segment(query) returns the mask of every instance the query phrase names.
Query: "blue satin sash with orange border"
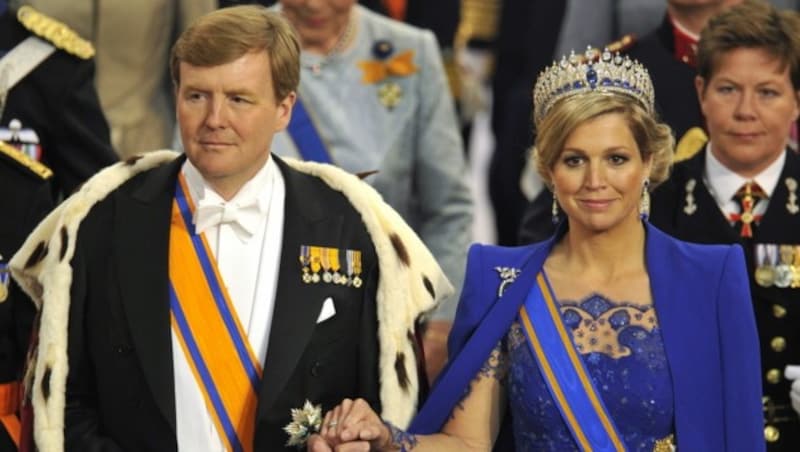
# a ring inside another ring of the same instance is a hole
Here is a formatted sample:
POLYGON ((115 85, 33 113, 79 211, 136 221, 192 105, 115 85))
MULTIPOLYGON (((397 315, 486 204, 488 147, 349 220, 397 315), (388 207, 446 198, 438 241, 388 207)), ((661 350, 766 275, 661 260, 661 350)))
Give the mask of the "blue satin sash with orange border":
POLYGON ((290 122, 287 128, 289 134, 302 158, 307 161, 311 161, 332 164, 333 160, 324 143, 303 102, 298 95, 294 106, 290 122))
POLYGON ((261 366, 250 346, 204 236, 195 234, 192 218, 194 206, 188 195, 186 183, 181 173, 178 178, 172 212, 169 241, 169 265, 171 320, 172 329, 181 346, 205 400, 206 405, 227 450, 252 452, 258 392, 262 374, 261 366))
POLYGON ((520 311, 520 317, 528 343, 550 392, 581 451, 625 451, 626 447, 603 402, 594 386, 581 358, 578 354, 562 321, 560 312, 555 303, 553 294, 541 271, 537 276, 536 281, 520 311))

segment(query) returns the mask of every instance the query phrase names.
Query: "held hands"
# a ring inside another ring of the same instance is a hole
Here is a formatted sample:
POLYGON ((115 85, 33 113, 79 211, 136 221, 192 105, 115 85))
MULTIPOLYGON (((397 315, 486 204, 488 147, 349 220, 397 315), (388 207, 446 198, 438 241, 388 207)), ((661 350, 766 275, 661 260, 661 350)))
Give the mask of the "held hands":
POLYGON ((320 433, 310 437, 307 446, 307 452, 330 452, 383 451, 392 450, 392 440, 390 431, 365 400, 361 399, 351 400, 346 398, 337 406, 326 413, 322 423, 320 433))
POLYGON ((790 393, 791 403, 794 410, 800 415, 800 365, 787 365, 785 369, 785 377, 792 381, 790 393))

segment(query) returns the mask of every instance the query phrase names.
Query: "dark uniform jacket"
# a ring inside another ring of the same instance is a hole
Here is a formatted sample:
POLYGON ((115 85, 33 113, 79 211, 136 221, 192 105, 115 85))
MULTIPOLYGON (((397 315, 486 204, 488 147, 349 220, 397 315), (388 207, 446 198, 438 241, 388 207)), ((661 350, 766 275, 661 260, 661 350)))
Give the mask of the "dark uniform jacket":
POLYGON ((561 1, 523 0, 507 0, 502 2, 501 13, 495 52, 497 56, 496 68, 492 82, 493 97, 491 126, 496 141, 489 168, 489 194, 494 212, 498 245, 514 245, 526 201, 520 187, 520 178, 535 135, 532 118, 533 110, 532 91, 538 74, 552 63, 560 29, 564 16, 567 2, 561 1))
MULTIPOLYGON (((43 150, 42 161, 53 170, 55 189, 66 195, 99 170, 117 161, 117 157, 110 144, 109 131, 94 85, 94 62, 90 59, 85 60, 61 50, 57 49, 12 88, 8 94, 5 107, 0 116, 0 127, 7 127, 12 119, 18 119, 24 128, 31 128, 37 133, 43 150)), ((0 15, 0 55, 4 54, 33 34, 19 23, 13 10, 0 15)))
MULTIPOLYGON (((0 159, 0 267, 9 260, 35 226, 52 208, 57 197, 68 194, 100 169, 115 162, 117 158, 110 145, 108 127, 94 87, 94 63, 57 49, 8 91, 4 106, 0 110, 0 127, 8 127, 12 119, 20 120, 23 128, 33 130, 38 136, 44 163, 53 170, 53 177, 43 177, 30 170, 31 162, 23 164, 3 153, 0 159)), ((20 377, 35 310, 30 300, 12 282, 8 301, 0 305, 0 384, 12 382, 20 377)), ((5 1, 0 0, 0 58, 33 34, 18 21, 15 10, 6 9, 5 1)), ((0 427, 0 451, 15 450, 4 428, 0 427)))
POLYGON ((675 136, 678 141, 691 127, 703 127, 704 122, 696 92, 694 81, 697 72, 693 67, 675 58, 674 53, 674 30, 667 16, 657 29, 638 40, 627 50, 627 54, 641 63, 647 68, 654 86, 656 107, 662 121, 671 127, 675 136))
MULTIPOLYGON (((50 211, 53 203, 49 178, 33 170, 28 166, 33 163, 25 157, 20 158, 21 152, 14 157, 0 148, 0 271, 4 270, 8 261, 21 245, 28 234, 43 217, 50 211)), ((19 380, 26 351, 35 309, 32 303, 6 275, 0 274, 0 293, 0 319, 0 384, 11 384, 19 380)), ((0 425, 0 451, 16 450, 4 427, 0 425)), ((0 413, 0 415, 8 415, 12 413, 0 413)))
POLYGON ((655 190, 652 195, 652 210, 650 220, 657 227, 679 239, 700 243, 740 243, 745 250, 748 263, 751 289, 761 348, 766 435, 777 441, 768 442, 769 450, 800 451, 800 426, 797 415, 790 406, 790 382, 782 377, 786 364, 800 364, 800 280, 796 279, 795 288, 764 287, 755 282, 754 273, 758 264, 755 260, 754 249, 760 244, 793 245, 795 250, 794 263, 796 271, 800 272, 800 255, 800 214, 792 206, 790 185, 794 179, 795 197, 800 179, 800 156, 787 150, 785 164, 764 216, 754 229, 753 239, 741 239, 738 226, 731 226, 707 188, 704 178, 706 151, 701 151, 690 159, 676 165, 669 180, 655 190))

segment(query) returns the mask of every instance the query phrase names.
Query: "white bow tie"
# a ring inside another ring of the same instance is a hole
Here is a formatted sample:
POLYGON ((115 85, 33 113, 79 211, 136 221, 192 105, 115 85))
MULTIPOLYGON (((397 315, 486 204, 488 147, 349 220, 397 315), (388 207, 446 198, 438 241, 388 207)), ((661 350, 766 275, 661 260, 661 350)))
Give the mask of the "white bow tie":
POLYGON ((196 234, 200 234, 210 228, 223 224, 230 224, 234 231, 240 239, 245 240, 250 238, 257 228, 262 216, 258 198, 254 198, 249 201, 242 204, 231 202, 223 204, 215 203, 201 200, 198 204, 195 214, 195 228, 196 234))

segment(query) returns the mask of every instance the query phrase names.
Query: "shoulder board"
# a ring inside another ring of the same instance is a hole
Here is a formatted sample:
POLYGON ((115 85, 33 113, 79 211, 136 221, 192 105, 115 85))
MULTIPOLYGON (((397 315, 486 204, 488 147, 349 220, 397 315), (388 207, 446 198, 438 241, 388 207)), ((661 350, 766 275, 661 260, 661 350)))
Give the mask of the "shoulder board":
POLYGON ((600 58, 602 52, 606 49, 613 54, 616 53, 624 53, 630 49, 635 43, 636 39, 634 34, 627 34, 621 38, 606 45, 602 48, 595 48, 590 46, 585 52, 575 55, 579 62, 586 63, 588 58, 594 61, 600 58))
POLYGON ((94 56, 95 50, 92 44, 88 41, 82 38, 74 31, 66 25, 37 11, 31 7, 26 5, 19 8, 17 15, 19 22, 27 29, 36 35, 50 42, 56 47, 65 51, 82 59, 88 59, 94 56))
POLYGON ((10 145, 0 140, 0 154, 5 155, 9 157, 41 178, 46 179, 52 177, 53 173, 51 169, 45 165, 33 159, 13 146, 10 145))
POLYGON ((608 44, 604 47, 613 53, 619 52, 624 53, 634 45, 636 41, 636 36, 633 34, 626 34, 619 39, 608 44))
POLYGON ((701 150, 708 140, 708 137, 703 129, 699 127, 694 127, 690 129, 678 140, 673 157, 673 163, 678 163, 691 158, 701 150))

